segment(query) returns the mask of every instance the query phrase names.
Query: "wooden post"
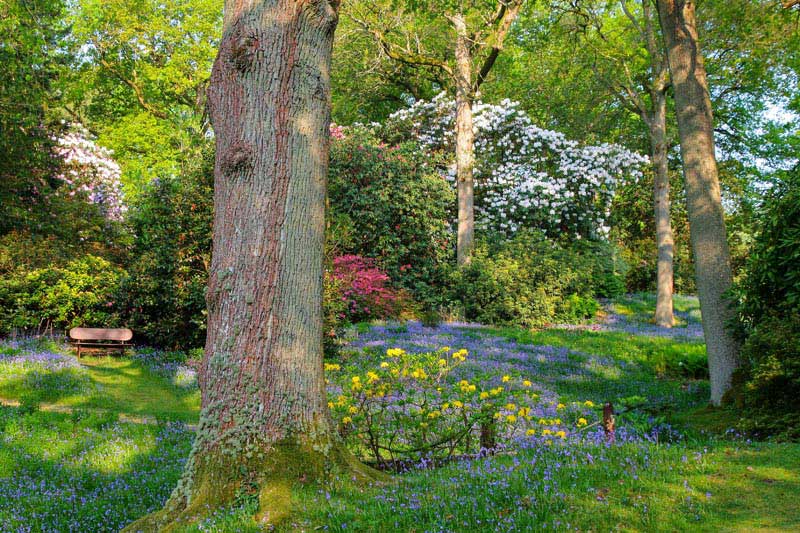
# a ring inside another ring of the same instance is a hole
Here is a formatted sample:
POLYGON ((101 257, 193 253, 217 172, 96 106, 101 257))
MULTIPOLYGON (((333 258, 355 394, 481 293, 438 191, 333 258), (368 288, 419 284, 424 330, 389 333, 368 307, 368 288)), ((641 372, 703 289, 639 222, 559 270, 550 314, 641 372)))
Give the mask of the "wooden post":
POLYGON ((605 433, 606 439, 611 442, 614 442, 615 438, 615 425, 614 410, 612 402, 606 402, 603 407, 603 426, 605 433))
POLYGON ((493 418, 489 418, 480 423, 480 447, 484 450, 493 450, 496 445, 496 426, 493 418))

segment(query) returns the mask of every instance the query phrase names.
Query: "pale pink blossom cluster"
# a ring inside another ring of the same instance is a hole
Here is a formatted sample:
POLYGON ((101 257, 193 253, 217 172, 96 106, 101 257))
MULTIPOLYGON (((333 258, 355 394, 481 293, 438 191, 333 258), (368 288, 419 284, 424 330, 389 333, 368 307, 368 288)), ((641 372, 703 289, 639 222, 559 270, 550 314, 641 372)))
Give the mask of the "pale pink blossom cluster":
POLYGON ((96 144, 88 132, 81 128, 73 128, 70 132, 58 138, 55 149, 56 153, 63 161, 63 171, 58 177, 66 184, 65 190, 68 195, 84 194, 89 201, 98 206, 107 219, 117 221, 122 219, 126 210, 120 178, 121 172, 119 165, 113 160, 111 151, 96 144))

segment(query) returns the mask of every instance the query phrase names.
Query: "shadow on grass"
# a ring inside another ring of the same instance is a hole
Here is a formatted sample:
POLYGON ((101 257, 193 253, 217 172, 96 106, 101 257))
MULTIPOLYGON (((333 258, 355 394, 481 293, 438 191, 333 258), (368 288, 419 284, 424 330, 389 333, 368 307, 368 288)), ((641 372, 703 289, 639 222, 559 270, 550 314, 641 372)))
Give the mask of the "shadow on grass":
POLYGON ((161 507, 176 483, 190 448, 193 435, 180 425, 152 425, 120 424, 110 420, 107 415, 80 413, 67 414, 38 412, 25 414, 19 408, 0 408, 0 424, 4 437, 0 460, 0 531, 117 531, 135 518, 161 507))
POLYGON ((134 360, 123 358, 98 358, 92 357, 81 360, 91 379, 97 386, 97 391, 88 397, 69 405, 79 407, 97 407, 137 415, 150 416, 162 420, 173 420, 187 422, 196 421, 199 415, 199 391, 195 388, 185 389, 175 386, 166 378, 150 371, 134 360))

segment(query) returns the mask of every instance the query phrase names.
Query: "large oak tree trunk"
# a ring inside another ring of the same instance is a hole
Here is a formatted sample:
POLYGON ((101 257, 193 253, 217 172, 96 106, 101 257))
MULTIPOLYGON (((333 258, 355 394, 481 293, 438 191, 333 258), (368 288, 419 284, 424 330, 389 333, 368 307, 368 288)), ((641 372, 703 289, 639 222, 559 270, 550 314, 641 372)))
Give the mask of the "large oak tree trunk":
POLYGON ((274 524, 289 513, 291 490, 296 483, 315 480, 336 470, 367 477, 372 473, 348 455, 334 430, 327 407, 322 358, 322 301, 324 211, 328 163, 330 103, 329 65, 338 4, 329 0, 226 0, 223 36, 210 80, 209 109, 216 137, 214 241, 208 292, 208 333, 200 381, 202 403, 199 429, 182 478, 163 510, 129 526, 129 530, 168 530, 232 503, 239 493, 258 494, 260 504, 258 520, 274 524))
POLYGON ((653 108, 654 112, 650 124, 651 153, 654 170, 654 202, 656 233, 657 257, 657 296, 655 316, 656 324, 663 327, 670 327, 674 326, 673 301, 673 268, 674 242, 670 219, 670 188, 667 155, 666 126, 666 96, 663 91, 659 91, 654 96, 653 108))
POLYGON ((456 15, 451 18, 456 31, 455 55, 456 59, 456 169, 458 216, 457 241, 457 264, 461 266, 469 263, 474 245, 474 183, 473 179, 474 157, 474 139, 472 109, 473 98, 471 73, 472 61, 470 54, 470 43, 466 25, 463 16, 456 15))
POLYGON ((696 277, 709 363, 712 403, 718 405, 731 383, 731 377, 739 362, 737 343, 726 330, 726 324, 734 312, 724 295, 731 285, 732 276, 715 154, 712 111, 703 60, 698 44, 694 2, 682 0, 658 0, 660 20, 664 36, 674 90, 686 190, 690 232, 696 267, 696 277))

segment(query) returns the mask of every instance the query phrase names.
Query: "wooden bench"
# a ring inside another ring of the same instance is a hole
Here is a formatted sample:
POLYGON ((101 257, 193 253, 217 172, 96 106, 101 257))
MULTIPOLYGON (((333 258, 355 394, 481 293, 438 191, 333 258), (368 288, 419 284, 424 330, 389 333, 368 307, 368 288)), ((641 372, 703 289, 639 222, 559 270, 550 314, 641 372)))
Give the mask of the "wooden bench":
POLYGON ((70 343, 77 348, 77 356, 80 357, 83 348, 98 349, 117 349, 124 354, 124 350, 133 346, 130 342, 133 337, 133 333, 130 329, 124 328, 109 329, 105 328, 86 328, 79 327, 72 328, 69 332, 70 343))

